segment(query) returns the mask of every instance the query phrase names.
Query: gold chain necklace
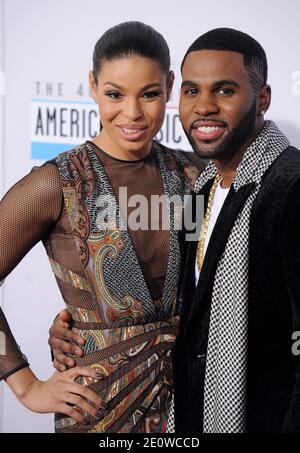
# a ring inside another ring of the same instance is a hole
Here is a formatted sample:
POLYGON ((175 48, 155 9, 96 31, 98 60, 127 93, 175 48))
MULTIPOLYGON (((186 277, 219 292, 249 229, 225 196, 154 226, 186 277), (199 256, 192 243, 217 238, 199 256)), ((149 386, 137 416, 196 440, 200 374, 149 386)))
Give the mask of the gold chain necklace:
POLYGON ((204 250, 205 240, 207 235, 208 227, 211 215, 211 210, 216 190, 218 185, 222 178, 220 175, 216 175, 212 186, 209 193, 207 208, 201 228, 198 244, 197 249, 197 267, 200 274, 202 268, 204 257, 204 250))

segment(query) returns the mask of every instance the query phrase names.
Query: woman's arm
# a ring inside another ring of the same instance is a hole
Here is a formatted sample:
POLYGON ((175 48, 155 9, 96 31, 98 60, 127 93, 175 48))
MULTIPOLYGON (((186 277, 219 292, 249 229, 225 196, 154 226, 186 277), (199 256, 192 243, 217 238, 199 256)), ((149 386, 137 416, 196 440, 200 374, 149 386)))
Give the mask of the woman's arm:
POLYGON ((54 164, 49 163, 37 168, 14 185, 5 195, 0 203, 0 281, 4 279, 17 265, 33 246, 45 237, 49 233, 56 223, 61 214, 62 206, 62 191, 57 167, 54 164))
MULTIPOLYGON (((7 277, 32 247, 49 233, 54 226, 60 216, 62 205, 62 192, 58 170, 54 164, 47 164, 33 171, 13 186, 6 194, 0 203, 0 281, 7 277)), ((0 355, 0 379, 5 379, 12 373, 28 365, 27 359, 21 352, 11 332, 4 314, 0 309, 0 329, 2 345, 5 353, 0 355)))
MULTIPOLYGON (((60 216, 62 209, 62 192, 57 167, 53 164, 47 164, 32 172, 16 184, 9 190, 0 203, 0 281, 7 277, 32 247, 50 233, 60 216)), ((82 423, 85 412, 95 417, 99 408, 105 405, 99 396, 86 387, 73 381, 81 375, 92 380, 101 378, 95 369, 77 367, 62 373, 56 373, 46 381, 40 381, 28 367, 27 360, 19 350, 4 314, 0 309, 1 352, 0 357, 0 379, 5 379, 7 383, 18 399, 28 408, 36 412, 59 412, 70 416, 82 423)))

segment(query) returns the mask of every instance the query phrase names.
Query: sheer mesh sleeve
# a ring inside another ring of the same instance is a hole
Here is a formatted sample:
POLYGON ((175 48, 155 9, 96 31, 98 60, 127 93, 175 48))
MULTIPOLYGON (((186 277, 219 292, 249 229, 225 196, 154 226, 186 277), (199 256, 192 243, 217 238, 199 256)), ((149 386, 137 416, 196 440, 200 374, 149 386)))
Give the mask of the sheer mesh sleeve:
MULTIPOLYGON (((35 169, 12 187, 6 194, 0 203, 0 281, 4 280, 34 245, 47 236, 55 225, 61 214, 62 204, 62 192, 58 170, 54 164, 48 163, 35 169)), ((4 379, 16 371, 28 365, 27 360, 20 350, 11 332, 4 314, 0 309, 0 379, 4 379)))

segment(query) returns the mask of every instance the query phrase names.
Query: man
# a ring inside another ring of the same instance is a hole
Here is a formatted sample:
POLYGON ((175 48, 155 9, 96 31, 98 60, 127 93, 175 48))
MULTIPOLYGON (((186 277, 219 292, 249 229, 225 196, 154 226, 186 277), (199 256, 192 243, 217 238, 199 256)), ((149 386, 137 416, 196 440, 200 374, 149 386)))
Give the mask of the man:
MULTIPOLYGON (((289 142, 273 122, 264 122, 264 113, 269 109, 271 90, 267 83, 267 62, 264 50, 254 39, 243 33, 229 29, 217 29, 209 32, 197 39, 188 50, 182 65, 182 86, 180 104, 180 115, 183 126, 196 154, 211 161, 197 181, 192 199, 195 208, 197 196, 204 196, 206 211, 198 241, 189 241, 191 231, 185 231, 185 265, 181 293, 181 325, 174 356, 175 412, 176 432, 300 432, 300 395, 299 358, 292 353, 292 333, 300 329, 300 284, 300 247, 298 239, 300 230, 300 155, 298 150, 289 146, 289 142)), ((51 343, 55 349, 63 349, 58 340, 52 338, 51 343)), ((66 335, 61 327, 60 336, 66 335)))
POLYGON ((196 183, 194 198, 199 194, 205 197, 206 213, 198 242, 186 243, 186 264, 183 280, 182 293, 181 329, 174 357, 175 403, 176 432, 263 432, 300 431, 300 399, 299 358, 292 354, 292 334, 300 328, 300 296, 299 292, 300 258, 300 154, 272 122, 265 122, 263 116, 270 104, 271 90, 267 83, 267 59, 261 45, 247 35, 230 29, 216 29, 196 40, 188 50, 182 65, 182 87, 180 105, 180 115, 183 126, 195 152, 211 161, 196 183))

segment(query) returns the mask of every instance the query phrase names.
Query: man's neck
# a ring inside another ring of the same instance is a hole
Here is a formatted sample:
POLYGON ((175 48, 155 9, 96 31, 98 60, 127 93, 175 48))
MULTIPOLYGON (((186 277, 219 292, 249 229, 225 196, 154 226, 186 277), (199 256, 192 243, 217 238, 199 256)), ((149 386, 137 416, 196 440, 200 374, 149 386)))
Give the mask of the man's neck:
POLYGON ((240 163, 243 159, 245 153, 248 148, 256 139, 260 133, 263 128, 264 123, 260 123, 253 133, 249 139, 230 159, 217 159, 213 161, 218 171, 218 173, 222 178, 221 184, 222 188, 228 188, 231 186, 236 174, 237 169, 240 163))
POLYGON ((221 185, 223 189, 228 188, 232 185, 233 179, 234 179, 236 175, 236 171, 240 162, 242 161, 245 151, 246 150, 241 150, 233 156, 230 160, 215 160, 213 161, 217 169, 218 173, 222 178, 221 185))

